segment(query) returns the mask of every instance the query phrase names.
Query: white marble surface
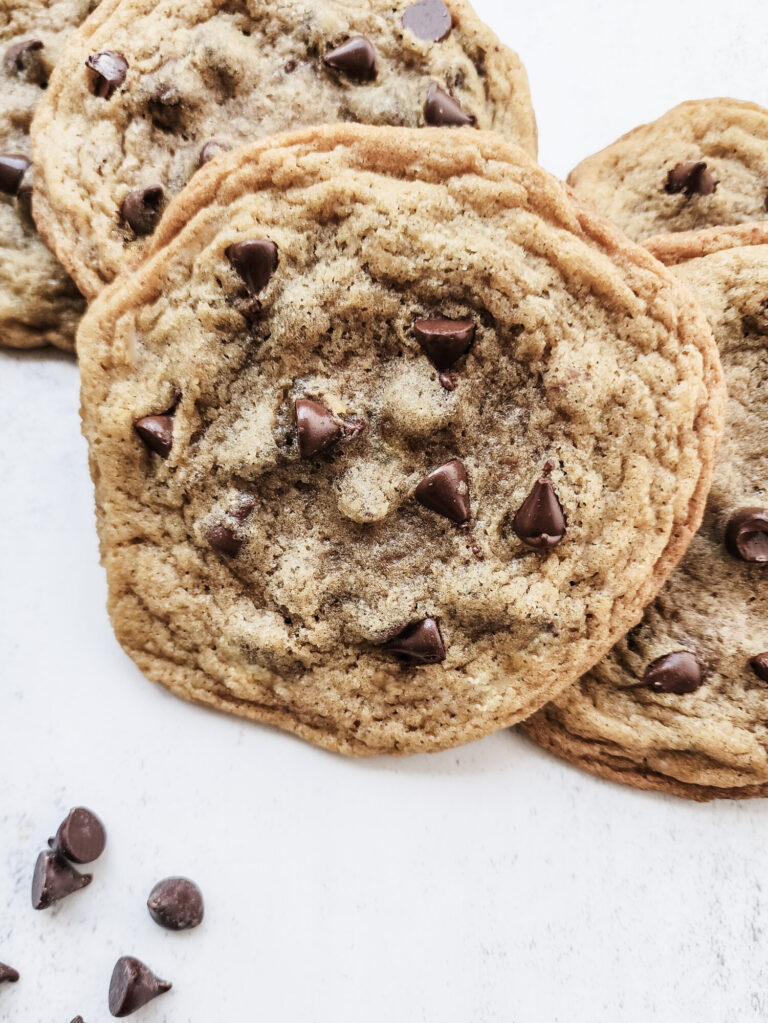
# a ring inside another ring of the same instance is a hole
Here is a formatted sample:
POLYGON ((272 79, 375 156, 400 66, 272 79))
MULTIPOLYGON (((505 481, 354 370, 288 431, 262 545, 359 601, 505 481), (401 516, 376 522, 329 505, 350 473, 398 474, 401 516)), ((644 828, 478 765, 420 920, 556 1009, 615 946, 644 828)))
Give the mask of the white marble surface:
MULTIPOLYGON (((78 431, 76 367, 60 355, 3 355, 0 361, 0 957, 23 972, 20 984, 0 990, 0 1020, 10 1023, 66 1023, 79 1012, 87 1023, 106 1023, 107 980, 117 955, 134 953, 174 981, 175 989, 137 1016, 147 1023, 389 1023, 596 1023, 756 1023, 768 1018, 767 804, 695 806, 602 783, 550 759, 510 732, 452 753, 403 761, 345 762, 274 732, 182 704, 144 680, 115 644, 104 611, 105 586, 98 562, 84 447, 78 431), (35 856, 67 807, 77 802, 95 807, 108 824, 110 843, 91 887, 50 913, 33 913, 27 892, 35 856), (148 918, 143 901, 156 879, 178 871, 196 878, 207 896, 208 916, 201 930, 183 936, 163 933, 148 918)), ((558 174, 613 137, 685 98, 722 94, 768 102, 768 8, 753 2, 553 0, 514 4, 477 0, 477 8, 528 63, 540 121, 542 161, 558 174)))

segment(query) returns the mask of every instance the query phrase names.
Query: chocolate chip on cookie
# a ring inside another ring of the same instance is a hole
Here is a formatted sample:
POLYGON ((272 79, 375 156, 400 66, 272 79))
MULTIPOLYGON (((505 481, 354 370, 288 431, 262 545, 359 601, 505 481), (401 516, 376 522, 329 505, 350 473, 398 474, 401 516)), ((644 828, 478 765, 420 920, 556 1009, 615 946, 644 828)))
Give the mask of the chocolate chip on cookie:
POLYGON ((433 82, 429 87, 424 107, 424 114, 425 122, 431 126, 474 126, 477 122, 475 115, 467 112, 449 95, 433 82))
POLYGON ((110 99, 119 87, 123 85, 126 79, 128 70, 128 63, 122 54, 112 51, 103 51, 89 56, 85 63, 91 74, 91 90, 97 98, 110 99))
POLYGON ((297 441, 300 457, 304 459, 309 459, 340 440, 358 433, 364 429, 365 423, 359 420, 351 421, 340 420, 328 407, 310 399, 302 398, 295 401, 295 418, 297 429, 297 441))
POLYGON ((0 192, 13 196, 18 194, 25 174, 31 166, 31 161, 25 156, 8 154, 10 155, 0 155, 0 192))
POLYGON ((20 977, 20 975, 17 970, 5 964, 0 962, 0 983, 14 983, 18 981, 20 977))
POLYGON ((31 56, 43 49, 43 42, 38 39, 29 39, 17 43, 11 46, 5 51, 4 58, 4 63, 8 68, 20 73, 25 70, 29 62, 31 56))
POLYGON ((338 47, 326 53, 323 59, 326 65, 354 80, 362 82, 375 80, 377 73, 377 60, 376 51, 372 43, 366 37, 358 36, 350 39, 338 47))
POLYGON ((443 0, 420 0, 407 8, 403 15, 402 20, 403 25, 417 37, 425 41, 439 42, 446 38, 452 29, 452 20, 450 12, 443 0))
POLYGON ((446 652, 438 624, 433 618, 426 618, 410 625, 387 641, 382 648, 387 652, 396 655, 405 663, 415 665, 427 665, 436 664, 445 660, 446 652))
POLYGON ((204 916, 204 906, 202 894, 198 886, 189 879, 181 877, 171 877, 158 882, 151 891, 147 904, 152 919, 161 926, 169 930, 176 931, 186 930, 195 928, 201 924, 204 916))
POLYGON ((218 524, 210 527, 206 530, 205 535, 206 540, 212 549, 229 557, 236 557, 241 551, 243 546, 243 542, 236 534, 234 530, 227 526, 222 524, 218 524))
POLYGON ((76 864, 85 864, 93 862, 101 856, 106 846, 106 832, 103 824, 93 812, 82 806, 70 811, 58 829, 55 838, 49 843, 54 850, 76 864))
POLYGON ((513 530, 522 542, 535 549, 547 549, 558 545, 566 536, 566 521, 562 507, 550 479, 545 475, 535 482, 531 491, 515 515, 513 522, 513 530))
POLYGON ((136 421, 134 425, 136 432, 148 448, 164 459, 168 458, 171 452, 173 441, 174 418, 170 412, 165 414, 146 416, 136 421))
POLYGON ((121 205, 121 216, 138 237, 152 234, 162 214, 164 199, 164 189, 160 184, 146 187, 133 189, 126 196, 121 205))
POLYGON ((39 854, 36 864, 32 884, 32 904, 34 909, 39 910, 48 908, 56 902, 89 885, 93 879, 91 874, 81 874, 58 853, 54 851, 44 851, 39 854))
POLYGON ((277 244, 263 238, 235 243, 227 247, 225 254, 236 273, 243 279, 250 294, 257 297, 267 286, 278 266, 279 258, 277 244))
POLYGON ((231 147, 227 142, 217 139, 209 139, 202 147, 198 159, 198 167, 202 167, 220 154, 230 151, 231 147))
POLYGON ((768 682, 768 652, 764 652, 751 658, 749 663, 757 677, 764 681, 768 682))
POLYGON ((115 965, 110 982, 108 1002, 110 1014, 119 1018, 129 1016, 160 995, 170 990, 172 986, 170 982, 159 979, 151 970, 135 957, 127 956, 120 958, 115 965))
POLYGON ((699 689, 704 682, 704 673, 702 665, 695 655, 686 651, 677 651, 656 659, 645 669, 642 683, 653 692, 678 695, 690 694, 699 689))
POLYGON ((730 519, 727 526, 725 539, 726 547, 730 554, 747 562, 763 564, 768 563, 768 509, 760 507, 749 507, 736 512, 730 519))
POLYGON ((418 319, 414 324, 414 333, 420 345, 435 367, 442 372, 449 370, 470 348, 475 338, 477 324, 471 319, 450 320, 446 318, 418 319))
POLYGON ((709 169, 706 161, 678 163, 667 175, 665 189, 668 194, 676 194, 683 193, 689 198, 695 195, 706 196, 713 194, 719 183, 709 169))
POLYGON ((415 499, 425 507, 459 524, 467 522, 471 517, 469 486, 466 468, 460 460, 454 459, 429 474, 417 487, 414 493, 415 499))

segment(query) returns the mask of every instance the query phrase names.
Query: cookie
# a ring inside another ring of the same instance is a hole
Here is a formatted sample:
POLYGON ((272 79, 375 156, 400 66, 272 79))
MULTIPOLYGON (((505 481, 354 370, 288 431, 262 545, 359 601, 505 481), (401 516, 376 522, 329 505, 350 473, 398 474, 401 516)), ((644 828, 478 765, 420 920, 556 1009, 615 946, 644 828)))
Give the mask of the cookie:
POLYGON ((527 716, 606 653, 657 591, 700 522, 724 402, 716 348, 702 314, 667 269, 570 199, 562 185, 494 133, 339 125, 263 141, 216 160, 169 206, 142 265, 98 298, 79 330, 84 432, 88 439, 111 618, 119 640, 146 675, 184 697, 280 726, 329 749, 359 755, 439 750, 477 738, 527 716))
POLYGON ((696 248, 687 262, 678 251, 677 276, 694 289, 715 332, 729 390, 727 424, 704 522, 685 557, 642 620, 597 668, 523 727, 542 746, 596 774, 635 786, 700 800, 768 795, 768 597, 765 586, 768 563, 768 446, 764 425, 768 388, 768 226, 762 225, 762 240, 752 225, 742 229, 746 246, 733 245, 735 231, 725 237, 721 251, 699 256, 696 248))
POLYGON ((479 20, 465 0, 364 0, 225 0, 123 0, 95 33, 73 38, 37 116, 33 133, 37 165, 35 217, 42 233, 89 299, 144 250, 166 203, 189 181, 201 163, 241 143, 286 130, 319 123, 356 122, 398 126, 445 125, 469 131, 475 127, 495 129, 536 154, 536 132, 526 74, 518 58, 479 20))
POLYGON ((683 103, 652 123, 637 128, 602 151, 586 159, 571 172, 568 181, 576 192, 622 228, 631 238, 643 242, 655 236, 721 226, 731 226, 765 219, 768 201, 768 110, 753 103, 729 99, 710 99, 683 103))
POLYGON ((30 194, 32 180, 29 133, 33 113, 43 95, 66 39, 96 6, 97 0, 14 0, 0 9, 0 344, 17 348, 31 348, 50 344, 66 350, 73 350, 76 327, 86 305, 74 284, 38 235, 31 217, 30 194))

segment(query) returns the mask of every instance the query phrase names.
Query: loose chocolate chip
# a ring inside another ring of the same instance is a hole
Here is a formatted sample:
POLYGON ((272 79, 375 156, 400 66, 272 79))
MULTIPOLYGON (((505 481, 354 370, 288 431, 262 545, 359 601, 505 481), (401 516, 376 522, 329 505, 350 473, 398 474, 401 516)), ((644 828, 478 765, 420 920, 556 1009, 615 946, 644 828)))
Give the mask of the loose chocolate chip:
POLYGON ((522 542, 535 549, 553 548, 564 539, 566 532, 566 520, 561 506, 550 479, 544 476, 536 481, 530 493, 517 512, 513 521, 513 530, 522 542))
POLYGON ((750 665, 757 677, 764 681, 768 682, 768 652, 754 656, 750 661, 750 665))
POLYGON ((106 846, 106 831, 100 819, 91 811, 82 807, 72 809, 60 826, 51 844, 52 848, 71 861, 77 864, 85 864, 93 862, 101 856, 106 846))
POLYGON ((418 319, 414 324, 414 333, 422 349, 437 369, 444 372, 451 368, 470 348, 475 338, 476 324, 470 319, 453 320, 444 318, 418 319))
POLYGON ((472 114, 467 113, 453 98, 432 82, 429 87, 424 108, 424 114, 425 122, 431 126, 474 126, 477 118, 472 114))
POLYGON ((123 219, 137 236, 145 236, 153 233, 161 217, 164 199, 164 188, 160 185, 153 185, 148 187, 132 189, 125 197, 121 206, 121 214, 123 219))
POLYGON ((233 244, 226 249, 225 254, 231 265, 238 275, 243 279, 250 294, 257 296, 266 288, 271 278, 277 269, 279 260, 277 245, 271 241, 263 239, 245 241, 233 244))
POLYGON ((73 1023, 84 1023, 82 1016, 77 1016, 70 1022, 73 1023))
POLYGON ((90 55, 85 63, 87 68, 92 72, 91 79, 91 89, 95 96, 106 99, 110 99, 114 93, 125 81, 128 69, 128 64, 125 58, 119 53, 112 51, 105 51, 90 55))
POLYGON ((0 156, 0 192, 13 196, 18 194, 25 174, 31 165, 31 161, 26 156, 9 154, 0 156))
POLYGON ((427 41, 441 41, 447 37, 451 30, 452 20, 450 12, 442 0, 420 0, 405 10, 402 19, 403 25, 420 39, 427 41))
POLYGON ((93 875, 80 873, 55 851, 45 851, 40 853, 36 863, 32 885, 32 904, 34 909, 39 910, 46 909, 58 901, 89 885, 93 875))
POLYGON ((417 487, 414 493, 415 499, 425 507, 457 523, 467 522, 471 514, 467 472, 462 462, 455 459, 445 464, 428 475, 417 487))
POLYGON ((406 663, 420 665, 435 664, 444 661, 446 654, 443 642, 437 622, 430 617, 410 625, 385 643, 383 649, 389 653, 395 654, 406 663))
POLYGON ((230 151, 231 147, 228 143, 215 139, 211 139, 206 142, 201 149, 198 160, 198 167, 201 167, 222 153, 230 151))
POLYGON ((714 193, 719 182, 714 178, 705 161, 680 163, 668 172, 665 189, 668 194, 676 194, 683 193, 689 198, 695 195, 707 196, 714 193))
POLYGON ((172 449, 173 439, 174 420, 172 414, 163 414, 144 417, 138 420, 134 425, 136 432, 148 448, 164 459, 168 458, 172 449))
POLYGON ((20 976, 18 971, 3 963, 0 963, 0 983, 8 982, 13 983, 17 982, 20 976))
POLYGON ((43 41, 36 39, 30 39, 15 44, 9 47, 4 54, 4 63, 8 68, 19 72, 24 71, 29 57, 43 48, 43 41))
POLYGON ((240 552, 243 545, 243 541, 237 538, 233 530, 224 525, 213 525, 205 532, 205 538, 212 549, 230 557, 236 557, 240 552))
POLYGON ((370 41, 361 35, 350 39, 338 47, 326 53, 323 59, 326 65, 342 73, 347 77, 357 81, 370 81, 376 78, 377 72, 377 61, 376 50, 370 41))
POLYGON ((656 659, 646 668, 643 678, 643 683, 654 692, 680 695, 689 694, 699 689, 705 679, 701 663, 695 655, 686 651, 678 651, 656 659))
POLYGON ((109 988, 109 1011, 116 1018, 126 1017, 146 1005, 155 998, 171 989, 171 983, 160 979, 141 962, 134 957, 126 956, 119 959, 114 967, 109 988))
POLYGON ((204 907, 202 893, 196 884, 184 877, 172 877, 161 881, 152 889, 147 904, 152 919, 162 927, 175 931, 191 929, 200 925, 204 916, 204 907))
POLYGON ((725 541, 727 549, 731 555, 748 562, 763 564, 768 563, 768 509, 760 507, 749 507, 736 512, 727 524, 725 541))
POLYGON ((329 408, 310 399, 302 398, 295 401, 295 417, 297 428, 297 441, 300 457, 306 459, 310 458, 345 437, 352 436, 366 427, 363 421, 344 421, 337 418, 329 408))

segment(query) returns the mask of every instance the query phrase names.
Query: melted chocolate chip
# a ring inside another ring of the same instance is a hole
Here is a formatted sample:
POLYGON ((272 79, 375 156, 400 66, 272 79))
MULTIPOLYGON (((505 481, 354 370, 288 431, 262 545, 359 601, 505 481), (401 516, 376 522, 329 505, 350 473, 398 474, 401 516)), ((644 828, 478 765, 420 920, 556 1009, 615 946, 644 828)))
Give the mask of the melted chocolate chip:
POLYGON ((417 665, 437 664, 445 659, 446 652, 437 622, 430 617, 410 625, 386 642, 382 648, 387 652, 396 655, 405 663, 417 665))
POLYGON ((414 334, 422 349, 436 368, 442 372, 448 371, 468 350, 474 341, 477 325, 470 319, 452 320, 444 318, 418 319, 414 324, 414 334))
POLYGON ((242 549, 243 545, 243 541, 237 537, 232 529, 224 525, 219 524, 212 526, 206 530, 205 535, 206 540, 212 549, 229 557, 236 557, 242 549))
POLYGON ((668 172, 665 189, 668 194, 676 194, 683 193, 689 198, 695 195, 707 196, 714 193, 719 182, 714 178, 705 161, 680 163, 668 172))
POLYGON ((9 47, 4 54, 4 63, 7 68, 19 72, 24 71, 31 55, 37 53, 43 49, 43 41, 36 39, 30 39, 15 44, 9 47))
POLYGON ((225 251, 226 256, 236 273, 243 279, 250 294, 256 297, 265 289, 278 267, 279 258, 277 245, 271 241, 262 239, 244 241, 230 245, 225 251))
POLYGON ((134 423, 135 430, 146 446, 162 458, 167 459, 171 452, 173 441, 174 420, 172 414, 145 416, 134 423))
POLYGON ((566 520, 561 506, 550 479, 543 475, 534 485, 530 493, 517 512, 513 521, 513 530, 522 542, 535 549, 545 549, 554 547, 562 541, 566 534, 566 520))
POLYGON ((755 656, 751 659, 749 663, 757 677, 764 681, 768 682, 768 651, 755 656))
POLYGON ((693 693, 703 684, 704 676, 702 665, 694 654, 686 651, 679 651, 657 658, 646 668, 642 683, 654 692, 681 695, 693 693))
POLYGON ((121 206, 121 215, 124 220, 137 236, 147 236, 153 233, 161 217, 164 200, 164 189, 160 184, 146 187, 133 189, 125 197, 121 206))
POLYGON ((31 165, 31 161, 26 156, 9 154, 0 156, 0 192, 13 196, 18 194, 25 174, 31 165))
POLYGON ((147 903, 150 914, 155 922, 168 930, 177 931, 191 929, 200 925, 204 916, 204 906, 202 894, 197 885, 184 877, 172 877, 159 882, 152 890, 147 903))
POLYGON ((370 41, 361 35, 350 39, 338 47, 326 53, 323 59, 325 64, 349 78, 361 82, 375 80, 377 73, 377 61, 376 50, 370 41))
POLYGON ((121 1018, 130 1015, 160 995, 171 989, 171 983, 160 979, 140 961, 134 957, 126 956, 119 959, 114 967, 109 988, 109 1011, 115 1017, 121 1018))
POLYGON ((304 459, 311 458, 331 445, 364 429, 366 424, 360 420, 345 421, 336 417, 332 411, 325 406, 310 399, 302 398, 295 401, 295 419, 297 427, 297 441, 300 457, 304 459))
POLYGON ((40 853, 36 863, 32 884, 32 904, 34 909, 39 910, 46 909, 58 901, 89 885, 93 875, 80 873, 55 851, 45 851, 40 853))
POLYGON ((4 982, 14 983, 18 981, 20 977, 19 972, 4 963, 0 963, 0 983, 6 983, 4 982))
POLYGON ((60 826, 51 844, 53 849, 76 864, 85 864, 93 862, 101 856, 106 846, 106 832, 102 823, 94 813, 83 807, 72 809, 60 826))
POLYGON ((415 499, 425 507, 457 523, 468 522, 471 514, 467 472, 462 462, 458 460, 452 460, 429 474, 417 487, 414 493, 415 499))
POLYGON ((450 96, 435 84, 430 83, 424 108, 424 116, 426 124, 433 126, 474 126, 477 118, 472 114, 468 113, 450 96))
POLYGON ((128 64, 125 58, 119 53, 112 51, 104 51, 91 55, 86 61, 86 67, 91 71, 91 88, 94 95, 104 99, 110 99, 114 93, 125 81, 128 69, 128 64))
POLYGON ((436 42, 445 39, 451 31, 452 25, 451 14, 443 0, 420 0, 405 10, 402 19, 403 26, 424 41, 436 42))
POLYGON ((201 149, 198 160, 198 167, 202 167, 217 156, 231 150, 231 146, 227 143, 217 139, 211 139, 206 142, 201 149))
POLYGON ((762 564, 768 563, 768 509, 760 507, 749 507, 736 512, 729 521, 726 529, 725 544, 730 554, 747 562, 762 564))

